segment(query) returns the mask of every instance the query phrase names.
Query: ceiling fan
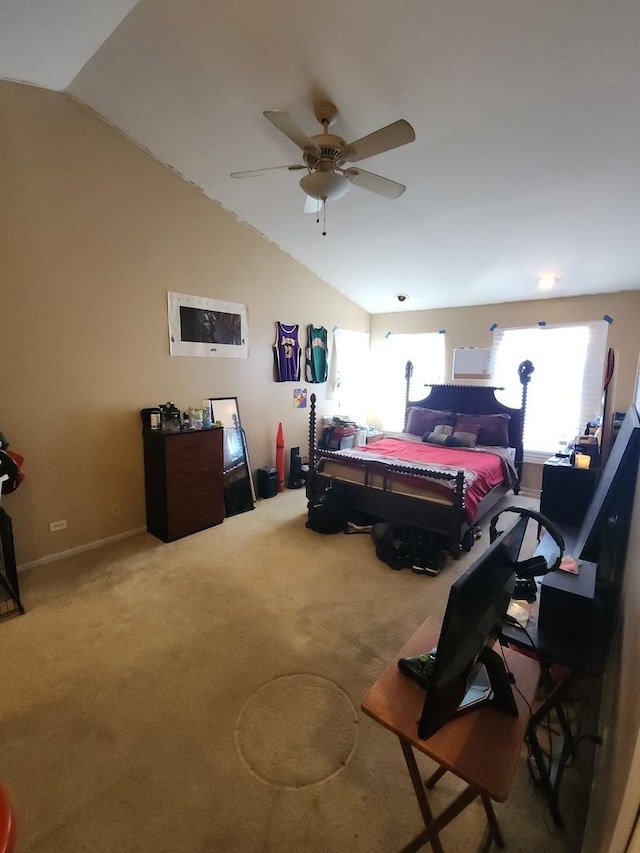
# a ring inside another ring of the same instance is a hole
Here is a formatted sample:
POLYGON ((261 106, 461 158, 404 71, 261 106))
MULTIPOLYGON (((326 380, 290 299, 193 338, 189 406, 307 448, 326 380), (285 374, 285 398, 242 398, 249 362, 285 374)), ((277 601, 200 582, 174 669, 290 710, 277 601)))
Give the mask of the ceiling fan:
POLYGON ((328 131, 337 116, 337 108, 331 102, 321 101, 316 104, 314 112, 323 129, 323 133, 310 137, 299 127, 287 112, 275 110, 264 111, 263 115, 279 130, 295 143, 303 152, 303 164, 286 165, 232 173, 230 177, 239 178, 254 177, 278 170, 307 171, 298 184, 312 201, 304 210, 316 212, 328 201, 333 201, 345 195, 352 185, 391 199, 399 197, 407 189, 404 185, 384 177, 346 164, 355 163, 414 141, 415 133, 410 123, 403 118, 350 143, 328 131))

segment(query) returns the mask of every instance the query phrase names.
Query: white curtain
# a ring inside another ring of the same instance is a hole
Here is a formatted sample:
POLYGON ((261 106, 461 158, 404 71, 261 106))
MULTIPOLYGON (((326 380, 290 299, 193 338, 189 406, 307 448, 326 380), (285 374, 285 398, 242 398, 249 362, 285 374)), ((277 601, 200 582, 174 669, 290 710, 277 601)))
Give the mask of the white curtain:
POLYGON ((376 380, 376 389, 370 410, 375 420, 387 431, 402 431, 404 423, 405 395, 405 366, 409 359, 413 364, 413 371, 409 394, 410 399, 419 400, 426 396, 430 384, 442 383, 444 376, 445 354, 445 333, 430 333, 400 334, 390 333, 378 344, 373 355, 374 372, 376 380))
POLYGON ((367 410, 370 392, 370 350, 369 341, 370 337, 368 332, 360 332, 338 328, 334 330, 333 350, 331 354, 329 376, 329 396, 335 398, 337 409, 335 413, 350 418, 362 425, 367 424, 367 410))

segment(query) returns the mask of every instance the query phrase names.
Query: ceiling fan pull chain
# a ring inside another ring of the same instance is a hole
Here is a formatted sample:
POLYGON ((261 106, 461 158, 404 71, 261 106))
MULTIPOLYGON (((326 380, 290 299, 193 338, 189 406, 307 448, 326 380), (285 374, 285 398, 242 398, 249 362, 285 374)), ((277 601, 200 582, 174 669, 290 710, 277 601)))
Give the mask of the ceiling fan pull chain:
POLYGON ((324 198, 322 202, 323 218, 323 230, 322 235, 326 237, 326 201, 324 198))

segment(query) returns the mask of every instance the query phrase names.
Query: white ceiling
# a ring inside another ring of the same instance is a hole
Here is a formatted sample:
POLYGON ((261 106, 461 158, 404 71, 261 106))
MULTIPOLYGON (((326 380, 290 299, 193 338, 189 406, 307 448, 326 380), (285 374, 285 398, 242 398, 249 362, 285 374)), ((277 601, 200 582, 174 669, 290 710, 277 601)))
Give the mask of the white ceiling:
POLYGON ((635 0, 363 0, 304 3, 258 0, 0 0, 0 77, 69 92, 222 205, 371 313, 483 304, 549 297, 537 289, 536 277, 549 270, 561 276, 553 297, 640 288, 639 200, 640 196, 640 4, 635 0), (408 185, 404 195, 391 201, 353 186, 346 197, 326 206, 326 237, 314 215, 302 214, 305 196, 297 184, 302 173, 282 171, 244 180, 231 179, 230 172, 301 162, 301 151, 262 116, 263 109, 286 110, 309 136, 319 132, 312 106, 318 96, 330 97, 340 112, 332 130, 349 142, 402 117, 415 127, 416 142, 364 161, 361 167, 408 185))

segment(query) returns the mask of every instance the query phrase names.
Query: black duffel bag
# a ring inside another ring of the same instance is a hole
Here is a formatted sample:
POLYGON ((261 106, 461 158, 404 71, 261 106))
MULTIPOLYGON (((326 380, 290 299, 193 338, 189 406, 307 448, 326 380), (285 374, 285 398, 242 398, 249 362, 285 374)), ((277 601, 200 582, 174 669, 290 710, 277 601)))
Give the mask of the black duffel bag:
POLYGON ((317 532, 328 534, 344 531, 347 523, 347 512, 345 496, 342 490, 332 483, 322 494, 311 499, 308 503, 308 519, 306 523, 306 527, 317 532))

